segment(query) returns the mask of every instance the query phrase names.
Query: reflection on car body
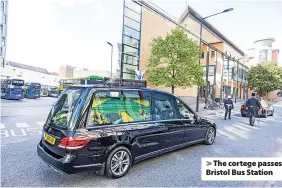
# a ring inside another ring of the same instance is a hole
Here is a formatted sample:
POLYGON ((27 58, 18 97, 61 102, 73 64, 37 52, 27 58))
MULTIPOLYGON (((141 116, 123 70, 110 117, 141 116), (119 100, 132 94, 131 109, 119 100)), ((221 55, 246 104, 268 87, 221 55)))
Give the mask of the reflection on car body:
POLYGON ((216 127, 215 123, 199 117, 183 102, 178 98, 171 94, 161 91, 143 88, 125 88, 119 87, 113 88, 109 88, 89 86, 81 87, 69 87, 61 94, 57 102, 52 109, 43 128, 43 136, 37 147, 38 154, 43 160, 56 169, 70 174, 85 170, 95 171, 113 178, 119 178, 126 174, 133 163, 192 144, 203 143, 210 145, 214 142, 216 134, 216 127))

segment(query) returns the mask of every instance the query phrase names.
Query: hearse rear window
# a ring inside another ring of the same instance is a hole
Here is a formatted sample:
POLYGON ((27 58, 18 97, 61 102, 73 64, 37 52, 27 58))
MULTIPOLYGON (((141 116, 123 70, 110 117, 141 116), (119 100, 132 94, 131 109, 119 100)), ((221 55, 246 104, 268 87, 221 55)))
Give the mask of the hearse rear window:
POLYGON ((97 125, 116 124, 135 122, 142 121, 148 121, 152 120, 150 113, 150 97, 149 93, 142 91, 135 90, 133 91, 124 90, 118 91, 97 91, 94 95, 93 103, 92 104, 89 115, 87 125, 89 127, 97 125))

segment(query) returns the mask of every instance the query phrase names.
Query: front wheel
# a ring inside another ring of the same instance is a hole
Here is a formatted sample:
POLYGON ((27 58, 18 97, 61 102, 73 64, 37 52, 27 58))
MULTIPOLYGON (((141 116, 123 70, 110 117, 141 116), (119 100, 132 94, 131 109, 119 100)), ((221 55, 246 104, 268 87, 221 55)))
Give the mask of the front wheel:
POLYGON ((125 147, 121 146, 114 149, 108 156, 106 167, 106 173, 108 177, 113 178, 119 178, 125 175, 129 170, 131 166, 132 162, 132 156, 130 151, 125 147))
POLYGON ((216 132, 214 127, 210 127, 207 131, 206 136, 204 142, 204 144, 208 145, 212 145, 213 144, 215 140, 216 132))

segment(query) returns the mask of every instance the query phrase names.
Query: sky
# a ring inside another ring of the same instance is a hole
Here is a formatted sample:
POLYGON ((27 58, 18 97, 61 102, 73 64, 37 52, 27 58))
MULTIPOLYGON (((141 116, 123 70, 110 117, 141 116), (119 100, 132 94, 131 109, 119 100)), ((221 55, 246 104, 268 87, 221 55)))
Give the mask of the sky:
MULTIPOLYGON (((110 71, 111 57, 111 48, 106 42, 111 42, 114 48, 113 63, 114 71, 118 66, 118 54, 117 43, 121 42, 122 36, 122 28, 123 0, 9 0, 7 51, 7 60, 44 68, 51 72, 53 71, 58 72, 60 64, 68 64, 76 67, 87 68, 91 70, 105 70, 110 71)), ((230 40, 243 50, 253 47, 253 41, 266 37, 272 37, 276 39, 272 47, 280 49, 279 61, 282 62, 282 25, 280 20, 282 17, 282 1, 243 0, 241 1, 227 0, 223 1, 207 0, 150 0, 154 3, 173 16, 177 18, 181 15, 187 5, 189 5, 195 10, 203 16, 214 14, 228 8, 234 8, 233 11, 210 18, 207 20, 230 40)))

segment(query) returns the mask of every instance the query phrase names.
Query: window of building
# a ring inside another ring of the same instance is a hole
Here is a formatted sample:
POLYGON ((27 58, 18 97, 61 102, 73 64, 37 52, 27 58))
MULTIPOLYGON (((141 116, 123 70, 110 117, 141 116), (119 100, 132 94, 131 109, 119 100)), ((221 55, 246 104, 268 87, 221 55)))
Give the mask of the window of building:
POLYGON ((125 1, 125 7, 139 14, 141 14, 141 6, 131 1, 125 1))
POLYGON ((1 55, 0 57, 0 67, 4 67, 4 59, 2 59, 1 55))
POLYGON ((4 12, 4 6, 5 8, 4 4, 4 3, 5 2, 1 1, 1 11, 4 12))
POLYGON ((3 15, 3 23, 6 24, 7 24, 6 19, 6 15, 3 15))
POLYGON ((211 58, 214 58, 215 56, 215 51, 211 51, 211 58))
MULTIPOLYGON (((215 65, 209 65, 209 71, 208 69, 209 73, 208 75, 210 76, 214 76, 215 70, 215 65)), ((203 67, 203 68, 206 73, 206 66, 203 67)))
POLYGON ((133 47, 138 48, 139 48, 139 40, 137 40, 131 37, 129 37, 125 35, 123 36, 124 38, 123 37, 124 44, 126 44, 133 47))
POLYGON ((91 106, 89 115, 87 123, 87 127, 91 127, 96 126, 110 124, 118 124, 136 122, 145 121, 149 121, 153 119, 150 112, 150 94, 146 92, 136 90, 132 91, 122 90, 119 91, 115 90, 113 91, 99 91, 94 94, 93 102, 91 106))
POLYGON ((135 21, 132 19, 125 16, 124 19, 124 25, 128 26, 129 27, 138 31, 140 31, 140 23, 135 21))
POLYGON ((4 33, 3 28, 3 24, 0 25, 1 34, 3 34, 4 33))
POLYGON ((138 66, 134 65, 124 64, 123 66, 123 70, 122 71, 130 74, 134 74, 135 76, 135 71, 138 70, 138 66))
POLYGON ((204 52, 202 52, 201 58, 204 58, 204 52))
POLYGON ((2 37, 2 46, 5 46, 5 39, 6 38, 2 37))
POLYGON ((259 61, 262 62, 267 61, 268 55, 268 50, 266 49, 262 49, 264 50, 260 50, 259 53, 259 61))
POLYGON ((124 35, 126 35, 132 38, 134 38, 138 40, 140 39, 140 32, 137 31, 128 27, 125 25, 124 28, 124 35))
POLYGON ((240 78, 243 80, 244 80, 243 73, 243 67, 241 66, 240 74, 240 78))
POLYGON ((123 50, 124 54, 127 54, 133 56, 138 57, 138 50, 139 49, 135 48, 125 45, 123 45, 123 50))
POLYGON ((136 75, 135 77, 135 72, 133 73, 123 72, 123 79, 135 79, 136 75))
POLYGON ((0 47, 0 55, 2 58, 2 47, 0 47))
POLYGON ((237 66, 238 62, 234 62, 233 72, 233 76, 234 78, 233 79, 237 81, 237 74, 238 74, 237 70, 237 66))
POLYGON ((141 15, 132 10, 127 8, 125 8, 125 10, 123 11, 125 11, 124 15, 136 21, 136 22, 140 22, 141 17, 139 16, 141 15))
POLYGON ((123 60, 124 64, 126 64, 138 66, 139 65, 139 61, 137 57, 132 56, 125 54, 123 56, 123 60))

